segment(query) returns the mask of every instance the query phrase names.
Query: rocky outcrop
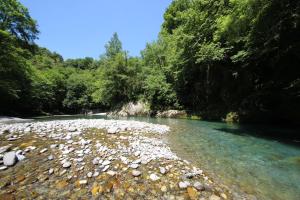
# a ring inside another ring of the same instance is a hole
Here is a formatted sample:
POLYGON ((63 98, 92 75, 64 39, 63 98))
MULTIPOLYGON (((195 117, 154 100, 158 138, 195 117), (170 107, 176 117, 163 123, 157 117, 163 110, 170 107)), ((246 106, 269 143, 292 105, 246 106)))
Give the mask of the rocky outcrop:
POLYGON ((187 115, 186 111, 182 110, 169 110, 165 111, 159 111, 156 115, 156 117, 169 118, 183 118, 187 117, 187 115))
POLYGON ((150 106, 146 103, 140 101, 136 103, 131 102, 127 104, 124 105, 121 109, 121 110, 114 111, 108 114, 110 116, 118 116, 122 117, 135 116, 146 116, 150 115, 150 106))
POLYGON ((240 122, 240 117, 238 113, 236 112, 229 112, 226 116, 226 118, 222 120, 229 123, 236 123, 240 122))

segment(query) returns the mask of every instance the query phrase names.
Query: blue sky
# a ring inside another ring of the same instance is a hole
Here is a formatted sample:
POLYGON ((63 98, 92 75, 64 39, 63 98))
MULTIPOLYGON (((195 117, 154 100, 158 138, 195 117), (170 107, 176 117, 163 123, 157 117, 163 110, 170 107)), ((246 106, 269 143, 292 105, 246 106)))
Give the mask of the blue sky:
POLYGON ((123 44, 123 48, 129 51, 131 56, 138 56, 143 48, 144 49, 146 42, 150 42, 156 39, 163 21, 163 14, 172 0, 20 0, 22 4, 28 8, 32 17, 37 20, 40 32, 39 39, 36 43, 51 50, 60 53, 65 59, 70 58, 88 57, 99 58, 100 54, 104 53, 104 46, 110 39, 113 33, 117 32, 123 44))

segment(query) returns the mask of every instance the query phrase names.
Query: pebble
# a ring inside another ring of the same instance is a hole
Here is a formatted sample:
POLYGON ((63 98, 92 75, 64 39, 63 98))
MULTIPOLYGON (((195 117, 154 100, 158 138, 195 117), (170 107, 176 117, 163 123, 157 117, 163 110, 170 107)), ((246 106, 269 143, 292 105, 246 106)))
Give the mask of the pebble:
POLYGON ((63 170, 60 174, 60 176, 64 175, 67 171, 68 170, 63 170))
POLYGON ((210 196, 209 200, 221 200, 221 198, 213 194, 213 195, 210 196))
POLYGON ((195 182, 193 185, 198 191, 202 191, 205 190, 205 187, 203 186, 204 185, 199 182, 195 182))
POLYGON ((58 144, 54 144, 50 145, 51 150, 52 149, 56 149, 54 148, 58 147, 58 144))
POLYGON ((0 169, 0 171, 5 170, 9 167, 5 166, 1 166, 0 169))
POLYGON ((133 154, 137 157, 139 156, 141 152, 139 151, 137 151, 133 154))
POLYGON ((151 173, 150 178, 152 181, 156 181, 160 179, 156 174, 152 174, 151 173))
POLYGON ((54 169, 52 168, 50 168, 49 171, 49 175, 52 175, 54 173, 54 169))
POLYGON ((4 165, 8 166, 12 166, 16 164, 17 160, 16 153, 14 151, 10 151, 12 152, 5 153, 3 159, 3 161, 4 165))
POLYGON ((118 128, 116 127, 109 127, 111 128, 107 129, 107 133, 110 134, 114 134, 118 132, 118 128))
POLYGON ((141 172, 136 170, 133 170, 132 173, 133 176, 136 177, 140 176, 141 174, 141 172))
POLYGON ((90 178, 94 175, 93 174, 92 172, 88 172, 87 177, 90 178))
POLYGON ((141 163, 141 159, 138 159, 132 162, 134 164, 140 164, 141 163))
POLYGON ((100 175, 101 174, 97 171, 95 171, 93 175, 93 177, 96 177, 100 175))
POLYGON ((102 162, 102 165, 105 166, 109 165, 111 162, 108 160, 106 160, 102 162))
POLYGON ((0 154, 5 153, 5 152, 9 151, 9 150, 11 147, 11 145, 5 145, 7 146, 0 147, 0 154))
POLYGON ((67 161, 68 162, 64 162, 63 167, 63 168, 67 168, 71 167, 71 163, 67 161))
POLYGON ((102 170, 102 172, 104 172, 108 170, 110 166, 108 165, 106 165, 102 170))
POLYGON ((131 164, 129 167, 133 169, 136 169, 140 166, 137 164, 131 164))
POLYGON ((166 174, 167 171, 166 170, 164 167, 159 167, 160 173, 162 174, 166 174))
POLYGON ((99 163, 100 158, 99 157, 95 157, 97 158, 94 158, 92 162, 94 165, 98 165, 99 163))
POLYGON ((87 180, 80 180, 79 183, 81 185, 86 185, 87 184, 87 180))
POLYGON ((40 153, 44 153, 49 150, 46 148, 42 149, 40 152, 40 153))
POLYGON ((22 151, 20 150, 19 149, 16 153, 17 160, 20 161, 24 160, 25 158, 25 156, 24 156, 22 151))
POLYGON ((223 199, 227 199, 227 195, 223 193, 220 195, 223 199))
POLYGON ((8 138, 7 141, 14 141, 20 139, 18 138, 12 137, 14 138, 8 138))
POLYGON ((190 183, 187 181, 182 181, 184 182, 179 182, 179 184, 178 184, 180 189, 184 189, 188 187, 189 185, 190 187, 190 183))
POLYGON ((53 160, 54 158, 54 156, 53 155, 49 155, 48 158, 48 160, 53 160))
POLYGON ((162 192, 167 192, 167 187, 166 186, 162 186, 161 189, 162 192))
POLYGON ((109 171, 105 173, 110 174, 108 175, 112 176, 116 175, 116 172, 111 170, 109 170, 109 171))

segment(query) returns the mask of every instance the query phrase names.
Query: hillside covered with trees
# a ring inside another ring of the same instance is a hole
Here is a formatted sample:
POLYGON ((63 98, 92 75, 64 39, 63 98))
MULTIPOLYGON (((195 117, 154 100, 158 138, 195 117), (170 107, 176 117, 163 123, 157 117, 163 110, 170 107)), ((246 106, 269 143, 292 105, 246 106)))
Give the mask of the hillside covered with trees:
POLYGON ((174 0, 164 14, 164 20, 157 40, 147 44, 140 57, 132 57, 123 48, 116 32, 105 46, 106 51, 96 59, 88 57, 64 60, 61 55, 38 46, 34 43, 38 38, 37 22, 31 16, 27 9, 16 0, 0 0, 0 114, 9 115, 26 115, 72 113, 79 113, 90 109, 111 110, 119 107, 128 102, 144 101, 149 103, 151 110, 183 109, 209 120, 220 120, 230 113, 234 113, 240 121, 254 121, 290 123, 299 123, 300 115, 300 1, 290 0, 174 0))

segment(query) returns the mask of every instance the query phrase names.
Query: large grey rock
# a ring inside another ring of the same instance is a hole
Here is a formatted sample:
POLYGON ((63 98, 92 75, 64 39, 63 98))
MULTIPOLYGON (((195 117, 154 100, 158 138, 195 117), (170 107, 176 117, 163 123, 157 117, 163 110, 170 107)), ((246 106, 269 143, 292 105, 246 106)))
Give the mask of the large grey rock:
POLYGON ((5 166, 11 166, 15 165, 17 161, 17 157, 15 152, 13 151, 6 153, 3 158, 3 162, 5 166))
POLYGON ((165 111, 162 111, 157 113, 156 117, 169 118, 175 118, 186 117, 187 114, 186 111, 180 110, 169 110, 165 111))

